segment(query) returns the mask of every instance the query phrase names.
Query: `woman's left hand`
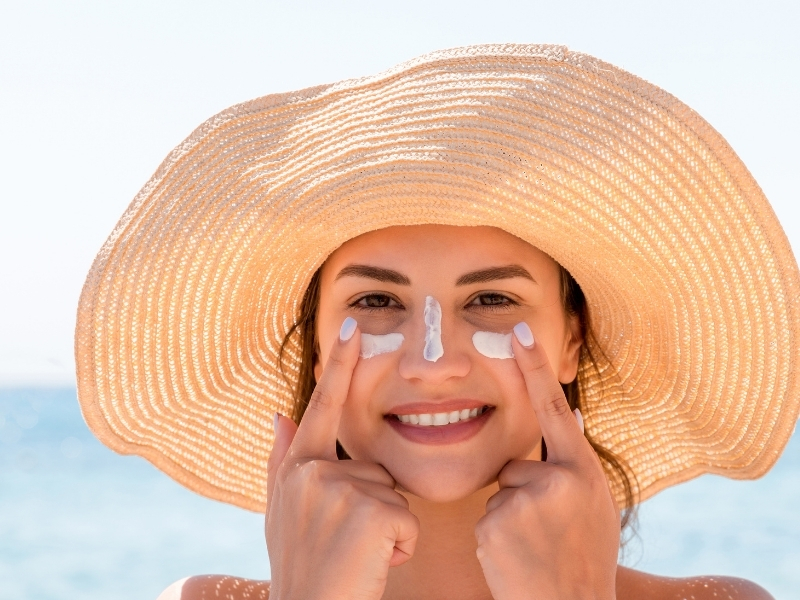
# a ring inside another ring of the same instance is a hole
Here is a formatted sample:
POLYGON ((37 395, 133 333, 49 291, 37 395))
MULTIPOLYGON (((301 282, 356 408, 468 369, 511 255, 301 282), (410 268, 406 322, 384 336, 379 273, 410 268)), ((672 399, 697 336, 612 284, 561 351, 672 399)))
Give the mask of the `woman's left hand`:
MULTIPOLYGON (((525 348, 515 334, 513 349, 547 446, 547 462, 524 460, 510 461, 498 475, 500 490, 487 501, 487 513, 476 525, 477 554, 490 590, 496 600, 535 598, 539 600, 574 599, 610 600, 615 598, 615 585, 620 529, 619 510, 609 488, 601 463, 585 437, 550 366, 543 348, 536 342, 525 348)), ((530 330, 522 323, 515 330, 521 328, 523 342, 530 330)))

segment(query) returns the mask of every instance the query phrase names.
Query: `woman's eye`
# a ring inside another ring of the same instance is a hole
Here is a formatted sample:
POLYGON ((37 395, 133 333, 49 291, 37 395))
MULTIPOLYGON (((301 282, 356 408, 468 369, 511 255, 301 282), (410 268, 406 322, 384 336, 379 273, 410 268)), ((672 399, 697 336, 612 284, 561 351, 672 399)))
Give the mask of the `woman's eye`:
POLYGON ((506 296, 496 293, 488 293, 477 295, 470 304, 481 306, 498 306, 515 304, 515 302, 506 296))
POLYGON ((388 308, 398 306, 398 304, 394 299, 389 296, 381 294, 372 294, 361 297, 356 303, 357 306, 368 308, 388 308))
POLYGON ((487 292, 476 295, 469 303, 466 308, 479 311, 509 311, 520 304, 517 301, 502 293, 487 292))

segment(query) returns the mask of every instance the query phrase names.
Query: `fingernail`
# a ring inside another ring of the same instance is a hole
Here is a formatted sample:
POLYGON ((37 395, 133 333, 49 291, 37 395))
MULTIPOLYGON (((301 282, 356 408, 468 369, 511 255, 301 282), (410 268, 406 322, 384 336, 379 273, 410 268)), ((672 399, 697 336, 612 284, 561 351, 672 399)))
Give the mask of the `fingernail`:
POLYGON ((582 435, 585 431, 584 424, 584 421, 581 413, 579 409, 577 407, 573 412, 576 418, 577 422, 580 427, 582 435))
POLYGON ((514 326, 513 331, 517 339, 521 345, 527 348, 531 348, 534 344, 534 339, 530 328, 525 322, 521 322, 514 326))
POLYGON ((340 331, 340 340, 345 342, 351 339, 356 329, 357 325, 356 320, 350 317, 347 317, 342 324, 340 331))
POLYGON ((274 414, 273 423, 273 431, 277 433, 277 428, 279 420, 280 415, 282 414, 276 411, 274 414))

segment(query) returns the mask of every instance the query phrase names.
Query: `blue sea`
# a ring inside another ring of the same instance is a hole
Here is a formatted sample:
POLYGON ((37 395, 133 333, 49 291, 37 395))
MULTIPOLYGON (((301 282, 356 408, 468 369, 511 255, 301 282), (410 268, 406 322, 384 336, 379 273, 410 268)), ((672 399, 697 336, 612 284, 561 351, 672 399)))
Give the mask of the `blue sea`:
MULTIPOLYGON (((223 573, 259 579, 269 578, 269 565, 263 534, 263 517, 203 498, 179 486, 141 458, 116 455, 96 441, 81 419, 74 389, 0 389, 0 599, 48 600, 53 599, 153 599, 170 583, 190 574, 223 573)), ((626 550, 625 564, 663 575, 722 574, 750 578, 765 587, 779 600, 800 599, 800 439, 795 435, 775 468, 761 480, 744 482, 706 476, 663 492, 641 506, 638 535, 626 550)))

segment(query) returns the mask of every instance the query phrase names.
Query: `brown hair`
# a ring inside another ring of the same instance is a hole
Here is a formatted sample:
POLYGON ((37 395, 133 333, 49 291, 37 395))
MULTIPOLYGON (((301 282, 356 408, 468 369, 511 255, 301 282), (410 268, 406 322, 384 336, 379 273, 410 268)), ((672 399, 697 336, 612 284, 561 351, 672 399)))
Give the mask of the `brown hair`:
MULTIPOLYGON (((635 535, 636 515, 636 476, 624 460, 592 439, 588 430, 585 436, 602 463, 607 477, 611 480, 612 488, 621 490, 624 501, 621 507, 621 529, 624 534, 622 540, 622 546, 635 535)), ((567 315, 577 317, 579 321, 579 333, 583 341, 580 352, 579 364, 588 366, 599 373, 598 358, 593 352, 603 353, 601 347, 595 340, 588 306, 583 292, 577 282, 567 270, 559 264, 562 304, 567 315), (586 343, 591 339, 593 344, 586 343)), ((561 385, 571 410, 578 408, 586 412, 581 400, 582 396, 578 376, 573 381, 561 385)), ((543 439, 542 444, 542 460, 546 460, 546 447, 543 439)), ((610 364, 607 357, 603 356, 605 364, 610 364)))
MULTIPOLYGON (((299 371, 294 393, 293 419, 299 425, 315 387, 314 364, 318 352, 317 321, 320 298, 321 266, 312 276, 301 303, 299 316, 286 335, 280 349, 279 360, 282 373, 284 352, 293 335, 298 332, 301 349, 299 371)), ((623 545, 634 533, 636 503, 634 474, 622 459, 593 440, 587 431, 586 438, 598 456, 614 489, 621 489, 624 500, 621 510, 621 530, 627 534, 623 538, 623 545)), ((590 347, 594 347, 596 352, 602 352, 598 344, 586 344, 594 336, 587 302, 581 288, 569 272, 559 264, 561 299, 566 315, 579 318, 580 337, 584 340, 580 352, 579 363, 599 371, 597 358, 590 347)), ((577 377, 572 382, 561 385, 571 410, 579 407, 585 413, 581 400, 580 384, 577 377)), ((337 441, 337 453, 340 459, 350 458, 337 441)), ((542 440, 542 460, 546 460, 547 454, 546 445, 542 440)))

